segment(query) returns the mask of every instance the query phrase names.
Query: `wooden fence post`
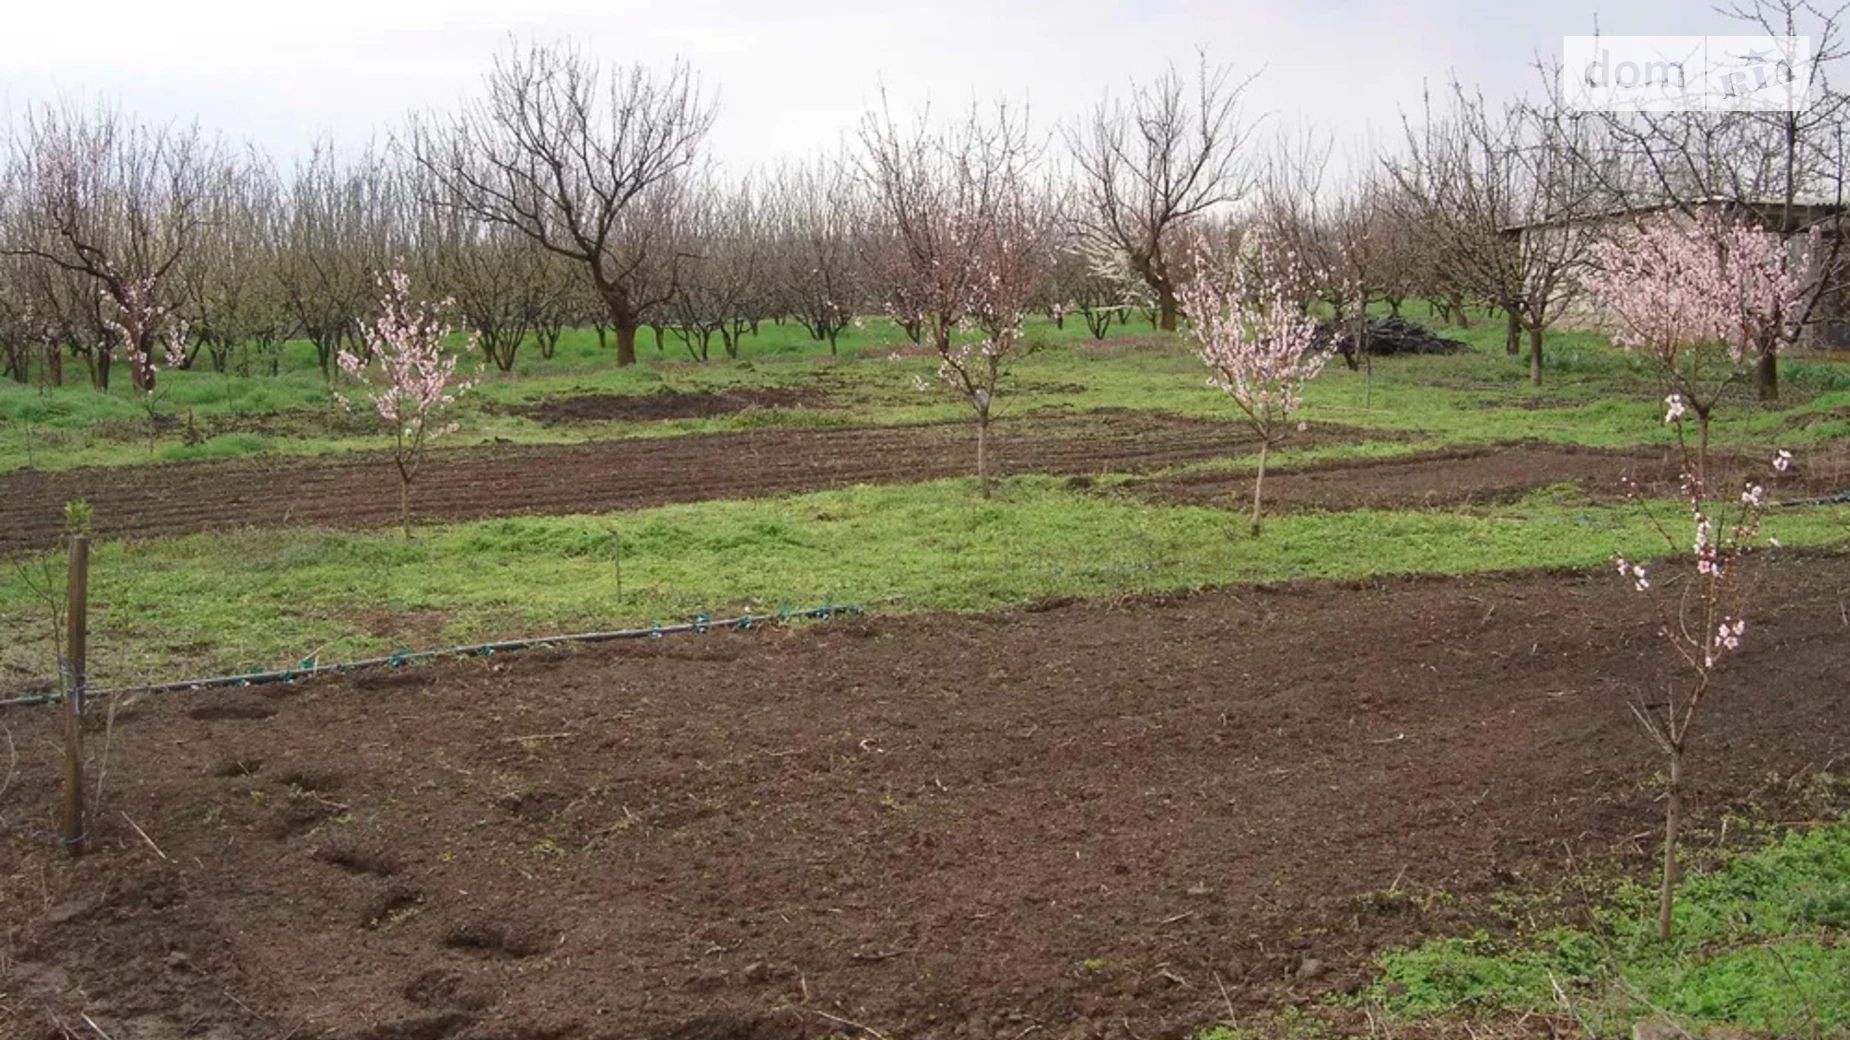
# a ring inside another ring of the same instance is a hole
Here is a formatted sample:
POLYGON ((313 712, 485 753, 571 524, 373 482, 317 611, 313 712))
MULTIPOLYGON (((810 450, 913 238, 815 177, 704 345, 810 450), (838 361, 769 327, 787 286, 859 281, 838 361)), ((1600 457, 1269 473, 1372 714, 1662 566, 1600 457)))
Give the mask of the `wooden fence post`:
POLYGON ((69 538, 67 593, 67 609, 65 775, 65 793, 62 829, 63 843, 72 856, 81 856, 86 841, 85 822, 85 793, 81 731, 80 727, 86 681, 88 536, 79 532, 69 538))

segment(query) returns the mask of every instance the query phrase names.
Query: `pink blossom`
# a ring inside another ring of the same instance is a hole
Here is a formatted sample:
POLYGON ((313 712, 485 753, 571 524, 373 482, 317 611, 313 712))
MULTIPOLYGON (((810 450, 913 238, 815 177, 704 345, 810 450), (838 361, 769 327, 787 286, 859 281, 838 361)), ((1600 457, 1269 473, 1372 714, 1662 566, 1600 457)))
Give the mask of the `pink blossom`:
POLYGON ((1205 240, 1195 246, 1193 278, 1178 293, 1198 355, 1211 372, 1207 384, 1228 394, 1259 438, 1260 446, 1251 528, 1255 536, 1261 531, 1261 497, 1267 453, 1302 403, 1303 387, 1320 373, 1331 354, 1330 345, 1319 340, 1317 321, 1308 313, 1309 288, 1315 281, 1291 252, 1260 237, 1250 257, 1231 257, 1217 262, 1205 240))
POLYGON ((1201 360, 1212 370, 1207 384, 1228 394, 1264 439, 1272 439, 1291 414, 1302 407, 1302 388, 1322 371, 1331 351, 1318 343, 1317 321, 1306 311, 1303 290, 1309 279, 1294 254, 1261 240, 1251 263, 1231 262, 1220 272, 1205 244, 1196 251, 1194 277, 1179 295, 1201 360))
POLYGON ((1664 421, 1669 424, 1680 420, 1685 413, 1686 409, 1685 401, 1682 395, 1677 393, 1672 393, 1664 399, 1667 407, 1664 421))
POLYGON ((1586 280, 1588 289, 1611 320, 1614 343, 1653 356, 1666 371, 1673 373, 1682 350, 1704 343, 1725 344, 1734 363, 1790 334, 1803 287, 1787 244, 1757 226, 1731 221, 1715 212, 1704 212, 1692 221, 1672 214, 1645 220, 1630 234, 1612 236, 1596 244, 1592 253, 1594 271, 1586 280))
POLYGON ((1636 590, 1640 592, 1648 591, 1651 587, 1647 570, 1644 566, 1630 562, 1625 557, 1615 554, 1612 558, 1620 575, 1633 581, 1636 590))
POLYGON ((1724 616, 1710 645, 1705 651, 1705 661, 1712 667, 1718 653, 1737 651, 1745 628, 1745 620, 1724 616))
MULTIPOLYGON (((367 396, 377 414, 394 432, 394 457, 401 479, 401 516, 409 537, 409 487, 429 441, 458 431, 456 422, 438 422, 440 415, 454 405, 457 396, 472 388, 473 381, 456 377, 459 355, 445 352, 442 341, 451 331, 438 314, 414 300, 402 260, 377 281, 384 291, 379 317, 364 331, 365 357, 342 349, 336 359, 342 372, 367 386, 367 396)), ((353 402, 339 393, 336 400, 350 410, 353 402)), ((473 351, 473 342, 463 349, 473 351)))

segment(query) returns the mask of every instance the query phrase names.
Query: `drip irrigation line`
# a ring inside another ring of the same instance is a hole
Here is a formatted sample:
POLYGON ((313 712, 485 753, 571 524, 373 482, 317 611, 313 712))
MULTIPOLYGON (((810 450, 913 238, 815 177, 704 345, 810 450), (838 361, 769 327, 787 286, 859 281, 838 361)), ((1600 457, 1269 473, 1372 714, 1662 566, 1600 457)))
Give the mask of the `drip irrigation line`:
MULTIPOLYGON (((861 615, 865 611, 860 606, 827 604, 802 610, 783 609, 774 614, 746 615, 716 620, 700 614, 691 622, 662 626, 659 622, 647 628, 566 634, 507 640, 421 651, 401 651, 388 655, 347 662, 320 664, 312 656, 295 668, 151 684, 83 690, 84 700, 135 693, 160 693, 287 683, 319 675, 339 674, 380 667, 398 668, 413 662, 448 657, 488 656, 497 653, 559 645, 588 644, 689 633, 701 634, 720 629, 748 630, 758 625, 798 619, 830 619, 838 615, 861 615)), ((0 700, 0 709, 61 703, 66 695, 49 691, 0 700)))

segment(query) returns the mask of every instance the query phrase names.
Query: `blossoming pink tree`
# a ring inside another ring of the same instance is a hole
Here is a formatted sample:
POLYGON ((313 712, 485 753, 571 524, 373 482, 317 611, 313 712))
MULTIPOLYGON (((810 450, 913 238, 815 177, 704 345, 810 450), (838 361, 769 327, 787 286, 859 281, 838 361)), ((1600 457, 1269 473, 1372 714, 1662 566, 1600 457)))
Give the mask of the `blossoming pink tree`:
MULTIPOLYGON (((1712 493, 1708 459, 1712 413, 1726 387, 1749 374, 1756 355, 1787 336, 1800 313, 1802 284, 1787 244, 1755 227, 1707 212, 1692 220, 1669 215, 1644 222, 1632 234, 1606 239, 1592 250, 1597 269, 1588 287, 1612 320, 1614 341, 1651 359, 1667 391, 1665 421, 1675 425, 1682 457, 1682 496, 1692 534, 1687 542, 1653 518, 1673 558, 1687 546, 1693 560, 1689 572, 1661 582, 1642 564, 1615 554, 1612 561, 1622 576, 1651 601, 1674 664, 1683 677, 1652 693, 1655 705, 1635 700, 1631 709, 1666 759, 1665 834, 1659 913, 1659 937, 1671 938, 1689 734, 1725 660, 1739 649, 1747 628, 1744 600, 1751 584, 1742 573, 1759 541, 1761 517, 1767 502, 1765 488, 1749 480, 1733 501, 1720 501, 1712 493), (1692 414, 1700 431, 1694 447, 1684 433, 1692 414)), ((1776 471, 1785 472, 1792 456, 1781 450, 1772 461, 1776 471)))
POLYGON ((1213 371, 1207 383, 1228 394, 1261 441, 1254 487, 1251 531, 1255 537, 1261 533, 1262 486, 1269 449, 1285 435, 1293 414, 1301 408, 1303 386, 1320 373, 1331 354, 1327 343, 1320 342, 1317 322, 1307 310, 1309 277, 1295 254, 1263 238, 1256 240, 1250 257, 1217 260, 1206 242, 1197 243, 1193 278, 1183 287, 1179 296, 1199 358, 1213 371))
MULTIPOLYGON (((1666 758, 1665 832, 1659 913, 1659 937, 1667 941, 1672 936, 1674 896, 1678 873, 1676 856, 1683 811, 1684 773, 1690 730, 1726 658, 1738 651, 1747 628, 1744 600, 1751 583, 1743 573, 1759 540, 1761 518, 1767 503, 1765 487, 1748 481, 1735 502, 1709 502, 1703 495, 1702 484, 1693 473, 1685 473, 1683 492, 1693 539, 1682 543, 1670 527, 1652 518, 1671 555, 1690 548, 1694 571, 1661 584, 1644 565, 1616 553, 1611 559, 1621 576, 1650 601, 1681 678, 1665 683, 1658 704, 1636 699, 1630 709, 1666 758)), ((1773 459, 1773 468, 1782 473, 1791 465, 1791 454, 1782 450, 1773 459)))
MULTIPOLYGON (((457 430, 458 424, 441 420, 459 396, 475 384, 456 375, 460 355, 475 351, 473 338, 456 353, 446 352, 442 342, 452 331, 435 308, 428 308, 414 299, 402 259, 377 281, 384 292, 379 316, 364 332, 365 356, 342 350, 338 356, 340 370, 367 386, 366 393, 377 414, 393 431, 393 458, 400 478, 401 525, 406 539, 410 539, 410 490, 429 442, 457 430)), ((352 409, 352 401, 344 395, 336 395, 344 408, 352 409)))
POLYGON ((121 281, 115 291, 103 290, 99 311, 103 325, 122 342, 131 371, 132 382, 148 415, 149 427, 149 446, 152 453, 158 431, 158 396, 155 376, 163 363, 169 369, 184 368, 188 360, 186 350, 190 329, 186 321, 173 315, 160 298, 157 277, 151 276, 144 279, 121 281))
POLYGON ((1699 431, 1692 473, 1697 482, 1707 481, 1712 413, 1728 386, 1749 376, 1760 353, 1789 336, 1801 312, 1803 284, 1793 252, 1783 240, 1756 227, 1707 210, 1693 219, 1670 214, 1643 221, 1629 232, 1611 236, 1594 245, 1587 287, 1609 322, 1614 342, 1648 359, 1658 371, 1666 396, 1666 422, 1676 423, 1680 442, 1686 417, 1693 415, 1699 431))

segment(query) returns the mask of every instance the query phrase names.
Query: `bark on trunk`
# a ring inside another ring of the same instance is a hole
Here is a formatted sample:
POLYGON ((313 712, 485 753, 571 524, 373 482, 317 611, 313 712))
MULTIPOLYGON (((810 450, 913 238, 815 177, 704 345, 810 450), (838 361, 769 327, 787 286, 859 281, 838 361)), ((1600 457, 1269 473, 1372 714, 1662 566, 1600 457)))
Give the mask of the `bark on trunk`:
POLYGON ((619 367, 626 367, 636 363, 635 341, 639 325, 632 323, 624 323, 616 327, 617 343, 617 362, 619 367))
POLYGON ((1543 329, 1539 323, 1529 328, 1530 364, 1532 384, 1540 385, 1542 381, 1543 355, 1543 329))
POLYGON ((1175 331, 1177 327, 1179 309, 1176 295, 1172 289, 1165 288, 1160 291, 1160 328, 1165 331, 1175 331))
POLYGON ((1756 383, 1759 399, 1764 402, 1778 401, 1779 392, 1779 381, 1777 348, 1770 348, 1759 357, 1756 366, 1756 383))
POLYGON ((1269 446, 1269 438, 1262 438, 1254 487, 1253 508, 1251 523, 1251 533, 1255 538, 1260 536, 1262 528, 1261 514, 1262 488, 1269 446))
POLYGON ((979 481, 980 496, 985 499, 991 498, 991 488, 988 470, 987 447, 989 420, 988 415, 979 413, 978 420, 977 447, 977 469, 979 481))
POLYGON ((1471 327, 1471 321, 1462 298, 1456 294, 1448 298, 1453 319, 1459 327, 1467 329, 1471 327))
POLYGON ((1682 748, 1671 751, 1669 769, 1670 773, 1665 812, 1665 834, 1659 914, 1659 939, 1666 942, 1672 938, 1675 888, 1678 880, 1678 871, 1676 854, 1680 826, 1682 790, 1682 748))

